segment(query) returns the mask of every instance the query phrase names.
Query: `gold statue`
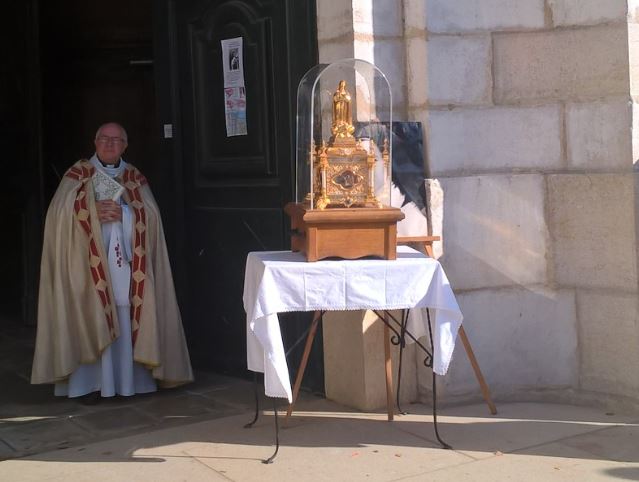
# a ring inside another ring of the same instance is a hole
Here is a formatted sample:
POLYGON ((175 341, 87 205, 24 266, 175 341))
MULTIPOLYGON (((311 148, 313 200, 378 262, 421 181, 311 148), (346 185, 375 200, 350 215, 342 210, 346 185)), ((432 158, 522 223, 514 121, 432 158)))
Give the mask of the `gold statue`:
POLYGON ((352 137, 354 130, 352 123, 351 104, 351 95, 346 89, 346 80, 340 80, 338 87, 333 96, 333 123, 331 131, 335 140, 339 139, 352 137))

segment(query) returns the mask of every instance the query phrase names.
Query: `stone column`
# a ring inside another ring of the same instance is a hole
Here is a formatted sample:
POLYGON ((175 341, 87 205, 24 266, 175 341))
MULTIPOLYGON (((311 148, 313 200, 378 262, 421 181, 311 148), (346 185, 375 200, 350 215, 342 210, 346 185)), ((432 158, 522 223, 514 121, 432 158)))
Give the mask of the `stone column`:
MULTIPOLYGON (((384 2, 369 0, 353 0, 349 2, 323 0, 317 3, 319 54, 320 62, 327 63, 344 58, 356 57, 373 63, 386 74, 391 85, 395 118, 405 119, 406 105, 406 83, 405 78, 403 28, 401 2, 384 2)), ((323 331, 324 345, 324 361, 326 394, 328 398, 359 409, 372 410, 386 405, 386 394, 384 373, 383 325, 372 312, 359 311, 355 312, 334 312, 325 314, 323 331)), ((402 392, 400 398, 404 403, 416 400, 415 350, 411 347, 405 351, 402 379, 402 392)), ((398 347, 392 347, 396 383, 398 367, 398 347)))
MULTIPOLYGON (((385 363, 383 341, 383 324, 372 311, 363 311, 349 312, 330 312, 325 315, 323 331, 324 347, 324 364, 326 397, 346 405, 363 410, 379 409, 386 406, 385 363)), ((407 404, 416 400, 416 370, 414 345, 410 345, 404 350, 403 359, 400 399, 401 403, 407 404)), ((399 363, 399 350, 391 344, 393 372, 393 399, 396 395, 399 363)), ((394 316, 399 317, 401 312, 393 312, 394 316)))

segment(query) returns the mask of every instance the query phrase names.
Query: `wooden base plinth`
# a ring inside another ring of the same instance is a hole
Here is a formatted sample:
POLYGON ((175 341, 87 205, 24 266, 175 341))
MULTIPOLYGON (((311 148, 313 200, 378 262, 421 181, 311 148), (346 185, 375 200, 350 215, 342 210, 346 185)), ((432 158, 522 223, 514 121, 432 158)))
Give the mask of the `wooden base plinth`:
POLYGON ((284 208, 286 213, 290 216, 292 232, 291 245, 293 251, 301 251, 306 255, 308 262, 330 257, 353 259, 369 256, 374 256, 391 260, 396 258, 396 225, 404 216, 400 209, 391 207, 377 208, 330 208, 323 210, 308 210, 302 203, 289 203, 284 208))

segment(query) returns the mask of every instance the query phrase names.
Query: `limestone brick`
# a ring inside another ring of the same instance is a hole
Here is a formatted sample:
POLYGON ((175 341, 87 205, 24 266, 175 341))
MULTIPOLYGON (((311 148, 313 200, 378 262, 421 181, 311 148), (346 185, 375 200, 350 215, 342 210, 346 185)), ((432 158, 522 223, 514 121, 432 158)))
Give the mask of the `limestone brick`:
POLYGON ((421 32, 426 30, 426 2, 423 0, 403 0, 403 13, 404 29, 410 36, 412 32, 421 32))
POLYGON ((639 96, 639 24, 635 23, 628 23, 629 64, 630 74, 630 92, 634 97, 639 96))
POLYGON ((636 397, 639 389, 639 325, 637 321, 637 294, 623 294, 607 293, 579 290, 577 297, 579 324, 581 388, 587 390, 636 397))
MULTIPOLYGON (((425 179, 425 188, 427 204, 426 209, 427 209, 428 231, 429 235, 442 237, 443 233, 444 196, 444 192, 438 179, 425 179)), ((438 259, 443 255, 443 241, 440 240, 433 243, 433 253, 435 258, 438 259)))
POLYGON ((363 311, 350 311, 348 312, 328 312, 324 315, 323 328, 325 387, 327 398, 344 403, 345 405, 358 407, 366 405, 365 388, 365 372, 363 360, 362 325, 363 311))
POLYGON ((411 106, 425 106, 427 101, 428 88, 428 84, 427 49, 427 41, 425 37, 414 37, 406 39, 406 50, 407 92, 408 101, 411 106))
MULTIPOLYGON (((371 410, 386 406, 386 395, 383 338, 383 324, 372 311, 348 311, 346 312, 327 312, 324 316, 323 329, 325 386, 327 398, 349 406, 364 410, 371 410)), ((404 351, 400 400, 404 402, 416 401, 417 395, 415 357, 415 348, 409 345, 404 351)), ((399 355, 399 348, 391 345, 394 384, 398 381, 399 355)), ((399 312, 393 312, 397 318, 399 312)))
MULTIPOLYGON (((377 40, 374 44, 368 43, 372 57, 367 59, 376 65, 386 76, 391 88, 394 112, 394 117, 398 119, 405 119, 405 103, 406 81, 404 65, 404 46, 402 40, 388 40, 377 40)), ((356 52, 367 47, 356 42, 356 52)))
POLYGON ((400 36, 402 33, 402 7, 401 2, 382 2, 371 0, 358 0, 352 2, 353 8, 353 23, 355 32, 368 34, 378 36, 400 36))
MULTIPOLYGON (((457 298, 464 317, 464 327, 483 374, 492 392, 504 394, 529 388, 559 388, 576 387, 578 377, 577 328, 574 291, 570 290, 559 290, 501 289, 497 290, 482 290, 458 294, 457 298)), ((482 395, 462 343, 458 338, 451 364, 447 375, 439 379, 446 399, 455 397, 478 398, 482 395)), ((418 371, 418 389, 420 398, 428 398, 432 385, 427 371, 418 371)))
POLYGON ((324 40, 340 38, 347 36, 352 40, 353 34, 353 12, 351 3, 338 0, 322 0, 317 3, 317 36, 320 43, 324 40))
MULTIPOLYGON (((387 403, 385 376, 385 355, 383 346, 384 340, 384 324, 372 311, 366 311, 363 321, 364 339, 366 394, 369 409, 386 407, 387 403)), ((402 381, 400 387, 400 402, 414 402, 417 398, 416 367, 414 362, 415 358, 415 345, 407 345, 403 352, 402 373, 402 381)), ((399 363, 399 347, 391 345, 391 359, 393 375, 393 392, 395 397, 397 386, 399 363)), ((396 319, 400 319, 401 311, 391 312, 396 319)))
POLYGON ((458 109, 451 111, 432 111, 429 116, 429 135, 428 142, 430 167, 432 177, 450 173, 480 172, 488 170, 537 169, 557 168, 561 166, 560 117, 560 109, 558 105, 546 105, 538 107, 501 107, 482 109, 458 109))
POLYGON ((635 241, 634 196, 633 176, 629 174, 558 174, 548 176, 548 200, 549 228, 553 245, 553 258, 556 283, 565 286, 614 288, 636 290, 637 285, 635 241))
POLYGON ((628 17, 630 21, 635 22, 639 21, 639 0, 628 0, 628 17))
POLYGON ((566 26, 603 23, 618 20, 625 20, 628 10, 627 0, 548 0, 548 5, 552 12, 553 24, 556 26, 566 26))
POLYGON ((587 28, 526 33, 494 34, 494 99, 496 103, 519 103, 532 100, 560 98, 575 99, 614 94, 626 94, 628 90, 628 53, 627 24, 621 23, 587 28))
MULTIPOLYGON (((635 226, 635 239, 639 241, 639 208, 638 210, 639 203, 639 170, 635 167, 632 175, 634 183, 634 202, 635 210, 634 214, 635 226)), ((639 244, 636 244, 635 246, 637 258, 638 268, 639 270, 639 244)))
POLYGON ((543 28, 545 24, 544 0, 529 0, 525 2, 514 2, 510 0, 426 0, 426 7, 427 25, 430 32, 453 32, 483 30, 521 29, 532 29, 543 28))
POLYGON ((318 46, 319 54, 319 63, 330 63, 345 58, 350 58, 354 57, 354 46, 352 40, 344 40, 335 42, 327 41, 319 42, 318 46))
POLYGON ((492 81, 491 76, 491 39, 488 35, 456 36, 434 36, 429 37, 427 58, 429 75, 428 84, 428 100, 430 104, 482 104, 491 102, 492 81))
POLYGON ((368 36, 356 36, 356 37, 353 43, 354 54, 354 58, 365 60, 374 64, 377 64, 375 56, 378 41, 372 41, 372 37, 368 36))
POLYGON ((639 106, 636 102, 632 102, 632 137, 633 165, 638 167, 639 159, 639 106))
POLYGON ((568 165, 575 168, 596 169, 616 169, 625 168, 630 170, 632 166, 632 141, 630 131, 632 125, 631 112, 631 105, 627 97, 612 101, 602 102, 567 104, 566 109, 566 129, 568 165))
POLYGON ((444 255, 441 259, 453 288, 457 290, 479 289, 491 287, 538 284, 544 284, 548 281, 546 268, 547 232, 544 216, 544 184, 542 175, 496 175, 439 179, 444 193, 443 226, 444 255))

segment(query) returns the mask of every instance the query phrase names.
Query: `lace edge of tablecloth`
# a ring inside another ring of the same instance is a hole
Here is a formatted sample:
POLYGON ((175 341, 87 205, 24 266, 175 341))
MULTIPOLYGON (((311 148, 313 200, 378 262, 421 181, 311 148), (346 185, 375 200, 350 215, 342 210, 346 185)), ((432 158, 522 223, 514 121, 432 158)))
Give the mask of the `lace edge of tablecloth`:
POLYGON ((384 306, 346 307, 342 306, 328 307, 324 306, 310 306, 305 309, 299 308, 292 309, 290 308, 285 308, 275 312, 263 314, 254 318, 252 321, 274 314, 280 313, 297 312, 328 311, 349 311, 372 310, 384 311, 411 309, 429 309, 445 311, 451 313, 459 313, 460 318, 462 317, 461 312, 459 312, 445 308, 441 308, 429 306, 419 306, 411 305, 413 306, 400 305, 384 306))

